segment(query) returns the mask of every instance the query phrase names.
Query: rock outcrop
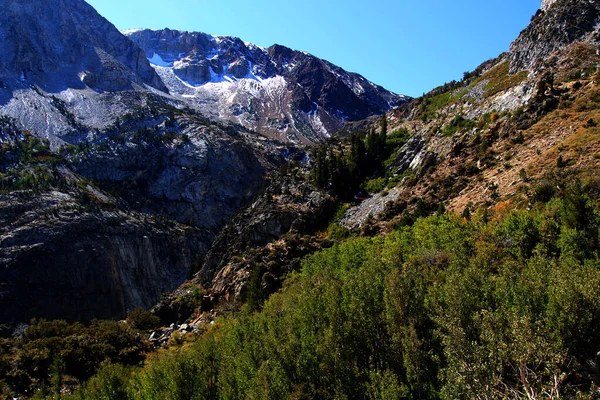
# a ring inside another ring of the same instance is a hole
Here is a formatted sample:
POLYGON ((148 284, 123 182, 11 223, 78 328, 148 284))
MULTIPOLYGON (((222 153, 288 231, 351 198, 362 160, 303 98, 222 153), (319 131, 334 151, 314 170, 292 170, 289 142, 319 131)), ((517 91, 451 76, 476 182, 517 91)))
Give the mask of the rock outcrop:
POLYGON ((1 0, 0 5, 3 11, 0 15, 0 77, 9 79, 27 81, 54 92, 70 88, 83 88, 87 86, 93 89, 105 91, 124 90, 147 85, 166 92, 166 88, 146 59, 142 51, 83 0, 1 0))
MULTIPOLYGON (((246 249, 254 247, 261 247, 278 240, 283 234, 302 234, 311 233, 321 226, 326 216, 332 212, 332 201, 328 194, 319 191, 309 183, 301 182, 290 176, 276 177, 257 200, 237 214, 218 236, 207 255, 197 277, 205 286, 216 288, 216 292, 223 294, 228 291, 239 292, 233 283, 235 277, 239 272, 237 268, 225 268, 231 261, 232 257, 241 255, 246 249)), ((244 278, 238 284, 246 282, 244 278)), ((246 278, 248 271, 243 271, 246 278)))
POLYGON ((552 6, 552 4, 556 2, 558 0, 542 0, 541 10, 546 11, 552 6))
POLYGON ((532 22, 511 45, 509 56, 511 62, 510 69, 511 74, 524 70, 536 71, 543 67, 543 63, 553 52, 557 51, 574 42, 585 41, 596 45, 600 44, 600 5, 597 1, 579 0, 556 0, 543 3, 544 12, 539 12, 534 18, 532 22))
MULTIPOLYGON (((490 208, 502 201, 527 204, 536 180, 549 179, 557 164, 556 149, 575 148, 574 142, 586 143, 572 153, 573 171, 596 171, 598 163, 586 155, 594 153, 595 146, 581 135, 597 123, 593 111, 597 104, 595 99, 600 61, 600 2, 585 0, 547 0, 512 45, 510 51, 483 63, 459 82, 452 82, 435 89, 421 98, 388 113, 389 131, 404 129, 412 134, 410 140, 386 163, 385 178, 393 177, 398 185, 373 195, 348 210, 341 222, 344 227, 363 230, 373 224, 385 231, 395 226, 414 222, 414 218, 447 209, 466 215, 478 207, 490 208)), ((368 131, 380 123, 373 117, 365 122, 346 125, 347 132, 368 131)))
POLYGON ((140 114, 99 135, 97 139, 62 149, 61 156, 55 155, 36 138, 19 130, 14 123, 0 121, 0 141, 5 144, 0 153, 0 306, 4 311, 0 323, 14 324, 35 317, 87 320, 94 318, 122 318, 128 310, 138 307, 149 308, 158 301, 160 296, 173 290, 190 277, 192 268, 207 251, 220 229, 238 209, 254 198, 263 185, 266 172, 284 159, 278 148, 239 128, 217 125, 194 115, 171 109, 170 117, 162 107, 166 105, 155 104, 155 115, 140 114))
POLYGON ((61 318, 86 321, 95 318, 122 318, 129 309, 152 306, 163 293, 172 291, 188 277, 200 258, 207 256, 200 275, 207 283, 219 274, 222 292, 240 292, 247 269, 229 262, 236 251, 272 243, 282 235, 309 232, 329 210, 330 198, 307 184, 285 181, 256 200, 267 179, 289 157, 290 147, 279 140, 310 144, 321 141, 346 121, 382 113, 408 100, 317 58, 276 45, 266 50, 237 39, 165 30, 130 32, 131 41, 82 0, 0 0, 0 205, 0 324, 26 322, 30 317, 61 318), (255 209, 234 220, 235 236, 222 232, 212 252, 207 255, 209 247, 234 214, 255 200, 255 209))
MULTIPOLYGON (((239 208, 250 202, 263 185, 269 162, 257 154, 259 150, 233 128, 229 131, 218 126, 206 126, 207 121, 183 118, 172 129, 158 124, 150 128, 130 128, 119 134, 107 133, 115 136, 103 145, 73 156, 72 161, 75 172, 109 187, 117 188, 132 207, 142 212, 159 213, 179 222, 205 228, 215 234, 239 208)), ((274 146, 270 149, 260 149, 267 154, 273 152, 277 155, 277 150, 274 146)))

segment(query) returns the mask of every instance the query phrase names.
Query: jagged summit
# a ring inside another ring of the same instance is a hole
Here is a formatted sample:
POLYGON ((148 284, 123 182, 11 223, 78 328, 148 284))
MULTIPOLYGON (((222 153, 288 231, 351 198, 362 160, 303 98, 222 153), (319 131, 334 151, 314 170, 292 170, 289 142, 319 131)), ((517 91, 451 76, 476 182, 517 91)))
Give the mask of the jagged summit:
POLYGON ((554 3, 558 0, 542 0, 542 4, 541 8, 543 11, 547 11, 553 3, 554 3))
POLYGON ((530 24, 511 45, 510 54, 511 65, 510 70, 512 74, 524 70, 531 70, 535 72, 552 53, 574 42, 585 42, 595 45, 600 44, 600 5, 597 1, 581 0, 544 0, 542 4, 542 11, 538 12, 530 24))
POLYGON ((213 36, 205 33, 180 31, 167 29, 162 30, 136 29, 122 32, 145 51, 147 57, 173 95, 196 107, 213 118, 230 120, 267 135, 286 141, 314 143, 328 136, 340 128, 345 121, 355 121, 386 112, 408 101, 408 97, 394 94, 368 81, 360 75, 348 72, 330 63, 304 52, 296 51, 280 45, 263 48, 234 37, 213 36))

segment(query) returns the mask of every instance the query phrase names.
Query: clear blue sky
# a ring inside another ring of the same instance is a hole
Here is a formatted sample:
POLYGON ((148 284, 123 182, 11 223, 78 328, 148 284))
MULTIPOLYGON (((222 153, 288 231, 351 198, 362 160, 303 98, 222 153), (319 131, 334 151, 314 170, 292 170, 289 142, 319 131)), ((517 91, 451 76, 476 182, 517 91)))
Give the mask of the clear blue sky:
POLYGON ((347 70, 360 73, 368 79, 397 93, 417 96, 453 79, 461 80, 463 71, 472 70, 482 62, 509 49, 510 44, 526 26, 541 4, 540 0, 305 0, 298 1, 246 0, 87 0, 100 13, 120 29, 135 28, 166 28, 204 32, 216 35, 230 35, 266 47, 276 43, 298 50, 303 50, 329 61, 347 70))

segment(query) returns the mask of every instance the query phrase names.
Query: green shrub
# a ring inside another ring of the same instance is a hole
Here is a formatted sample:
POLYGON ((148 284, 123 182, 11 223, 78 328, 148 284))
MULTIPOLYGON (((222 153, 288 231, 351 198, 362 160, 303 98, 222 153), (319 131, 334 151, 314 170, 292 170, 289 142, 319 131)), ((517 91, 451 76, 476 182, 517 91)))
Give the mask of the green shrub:
POLYGON ((470 222, 453 213, 419 219, 413 215, 413 224, 390 233, 386 238, 354 238, 314 254, 303 260, 302 271, 292 275, 281 290, 265 301, 259 312, 246 307, 234 317, 219 322, 194 343, 153 356, 139 372, 125 384, 126 370, 102 377, 107 387, 127 388, 134 399, 287 398, 512 398, 527 386, 530 396, 540 398, 551 391, 565 398, 585 398, 594 388, 595 375, 587 366, 600 347, 600 262, 592 249, 597 250, 598 229, 597 212, 583 186, 573 183, 559 193, 546 194, 547 203, 539 203, 530 211, 509 211, 502 207, 472 214, 470 222))
POLYGON ((148 330, 152 330, 158 328, 160 324, 160 318, 156 316, 149 311, 146 311, 140 308, 137 308, 129 313, 127 317, 127 322, 132 328, 145 331, 148 330))
POLYGON ((367 192, 371 194, 375 194, 380 192, 386 187, 387 181, 385 178, 381 177, 382 178, 375 178, 370 180, 365 183, 364 188, 367 192))
POLYGON ((470 130, 474 128, 476 124, 473 120, 465 118, 461 115, 458 115, 443 129, 442 134, 445 136, 452 136, 458 132, 465 132, 470 130))
POLYGON ((552 184, 548 182, 542 182, 536 187, 533 195, 530 202, 534 204, 538 202, 547 203, 552 199, 556 193, 556 187, 552 184))
POLYGON ((129 367, 126 367, 119 364, 103 363, 99 369, 96 375, 91 379, 74 394, 74 398, 80 400, 113 400, 115 399, 126 400, 135 398, 132 392, 130 385, 133 370, 129 367))

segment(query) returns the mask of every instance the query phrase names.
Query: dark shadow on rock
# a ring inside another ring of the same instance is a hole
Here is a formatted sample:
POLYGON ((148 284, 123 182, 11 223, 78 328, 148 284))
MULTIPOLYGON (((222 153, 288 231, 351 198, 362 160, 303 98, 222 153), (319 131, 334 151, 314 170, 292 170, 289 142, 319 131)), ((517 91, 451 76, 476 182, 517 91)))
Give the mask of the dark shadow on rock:
POLYGON ((13 91, 5 87, 4 81, 0 79, 0 107, 7 105, 12 99, 13 97, 13 91))

